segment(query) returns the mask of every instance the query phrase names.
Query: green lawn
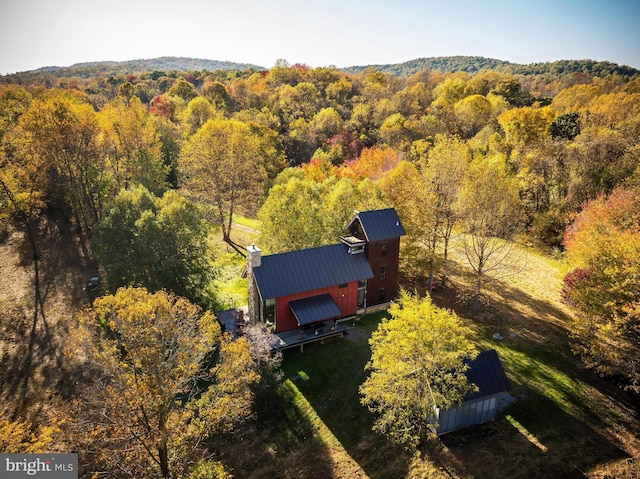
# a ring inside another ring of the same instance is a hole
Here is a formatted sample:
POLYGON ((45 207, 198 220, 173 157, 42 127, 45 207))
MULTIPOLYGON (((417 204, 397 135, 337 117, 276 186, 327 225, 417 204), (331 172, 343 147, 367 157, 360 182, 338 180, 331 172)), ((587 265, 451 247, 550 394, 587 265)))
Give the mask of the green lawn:
POLYGON ((518 401, 493 422, 444 436, 439 442, 414 456, 405 452, 371 431, 373 416, 359 404, 358 389, 366 377, 364 367, 370 355, 367 339, 385 313, 379 313, 346 324, 351 327, 349 336, 309 345, 301 353, 297 350, 286 351, 283 360, 284 382, 278 392, 261 398, 255 424, 224 443, 222 460, 236 477, 251 478, 284 477, 299 478, 482 478, 505 477, 530 478, 638 478, 640 465, 640 442, 636 433, 640 428, 637 411, 632 398, 592 372, 584 369, 571 351, 566 327, 567 311, 558 301, 563 269, 562 262, 526 251, 531 271, 507 281, 493 280, 487 286, 485 303, 480 314, 471 317, 464 291, 466 278, 460 256, 454 252, 450 287, 434 294, 434 303, 454 310, 475 332, 480 349, 496 348, 518 401), (233 453, 240 445, 252 454, 233 453), (505 339, 499 341, 492 338, 494 332, 500 332, 505 339))

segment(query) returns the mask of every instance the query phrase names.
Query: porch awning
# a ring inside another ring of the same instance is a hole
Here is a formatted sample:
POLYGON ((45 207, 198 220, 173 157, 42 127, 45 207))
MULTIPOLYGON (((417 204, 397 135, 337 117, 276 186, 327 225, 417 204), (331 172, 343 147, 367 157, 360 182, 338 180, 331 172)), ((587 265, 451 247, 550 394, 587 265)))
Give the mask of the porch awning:
POLYGON ((313 323, 339 318, 342 314, 336 303, 335 303, 330 294, 326 293, 310 297, 289 301, 289 305, 297 321, 299 326, 307 325, 313 323))

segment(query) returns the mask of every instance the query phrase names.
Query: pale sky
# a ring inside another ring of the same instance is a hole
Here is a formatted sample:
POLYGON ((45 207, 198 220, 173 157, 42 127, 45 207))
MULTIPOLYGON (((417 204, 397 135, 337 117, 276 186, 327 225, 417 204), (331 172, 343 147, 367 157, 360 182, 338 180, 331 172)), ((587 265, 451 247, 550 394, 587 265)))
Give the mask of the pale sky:
POLYGON ((640 1, 636 0, 450 0, 174 0, 0 0, 0 74, 31 70, 46 66, 65 66, 88 61, 118 61, 175 56, 248 63, 270 68, 280 59, 316 67, 333 65, 339 67, 359 65, 398 63, 418 58, 457 55, 481 56, 519 63, 547 62, 564 59, 608 61, 640 69, 640 1))

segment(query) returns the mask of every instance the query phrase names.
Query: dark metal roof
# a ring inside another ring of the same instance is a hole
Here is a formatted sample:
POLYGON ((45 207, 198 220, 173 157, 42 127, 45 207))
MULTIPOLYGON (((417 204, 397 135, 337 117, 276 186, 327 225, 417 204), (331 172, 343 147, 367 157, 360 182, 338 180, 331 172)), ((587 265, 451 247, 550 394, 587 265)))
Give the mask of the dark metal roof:
POLYGON ((406 234, 396 210, 392 207, 387 209, 359 212, 351 221, 347 227, 348 229, 355 221, 359 221, 368 241, 375 241, 393 238, 400 237, 406 234))
POLYGON ((468 362, 469 366, 466 374, 469 382, 474 384, 480 388, 478 392, 464 399, 476 399, 492 395, 510 390, 510 385, 503 369, 499 358, 496 351, 492 349, 482 352, 472 361, 468 362))
POLYGON ((265 300, 347 283, 354 281, 372 278, 373 274, 365 254, 349 254, 347 245, 341 244, 331 245, 266 256, 262 257, 261 266, 253 269, 253 273, 261 298, 265 300))
POLYGON ((325 321, 331 319, 339 318, 342 312, 332 298, 330 294, 326 293, 305 298, 290 301, 289 305, 300 326, 317 322, 325 321))

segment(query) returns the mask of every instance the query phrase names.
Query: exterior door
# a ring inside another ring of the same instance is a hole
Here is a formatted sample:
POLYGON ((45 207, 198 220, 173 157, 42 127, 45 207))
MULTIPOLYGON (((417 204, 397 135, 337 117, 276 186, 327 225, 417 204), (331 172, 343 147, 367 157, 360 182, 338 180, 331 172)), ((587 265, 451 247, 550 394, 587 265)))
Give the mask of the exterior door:
POLYGON ((364 311, 366 307, 367 280, 362 280, 358 282, 358 286, 357 307, 359 312, 364 311))

